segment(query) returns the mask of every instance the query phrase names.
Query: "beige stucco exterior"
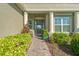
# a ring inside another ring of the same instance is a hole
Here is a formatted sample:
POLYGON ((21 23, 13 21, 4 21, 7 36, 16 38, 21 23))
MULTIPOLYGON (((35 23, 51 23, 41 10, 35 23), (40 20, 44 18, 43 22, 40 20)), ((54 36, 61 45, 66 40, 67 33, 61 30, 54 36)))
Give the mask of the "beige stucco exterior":
MULTIPOLYGON (((54 17, 56 15, 71 15, 72 16, 72 20, 70 26, 71 30, 70 28, 70 32, 79 32, 79 4, 77 3, 76 5, 75 3, 69 4, 65 3, 61 4, 53 3, 55 4, 49 3, 50 4, 45 3, 47 4, 41 3, 39 4, 35 3, 33 4, 29 3, 25 3, 13 4, 9 4, 5 3, 7 4, 3 3, 5 4, 0 4, 0 37, 1 37, 14 34, 21 33, 22 29, 23 29, 23 25, 25 25, 29 23, 28 21, 31 19, 33 20, 37 18, 42 18, 43 17, 45 21, 45 26, 48 30, 50 33, 54 33, 55 31, 55 25, 54 20, 55 22, 54 17)), ((34 31, 35 31, 33 27, 34 27, 34 24, 31 25, 33 26, 32 29, 34 31)), ((33 23, 35 22, 33 21, 32 21, 33 23)))
POLYGON ((0 4, 0 37, 6 36, 9 35, 16 34, 21 32, 23 28, 23 16, 17 11, 15 10, 17 9, 15 9, 8 4, 7 3, 5 4, 0 4))

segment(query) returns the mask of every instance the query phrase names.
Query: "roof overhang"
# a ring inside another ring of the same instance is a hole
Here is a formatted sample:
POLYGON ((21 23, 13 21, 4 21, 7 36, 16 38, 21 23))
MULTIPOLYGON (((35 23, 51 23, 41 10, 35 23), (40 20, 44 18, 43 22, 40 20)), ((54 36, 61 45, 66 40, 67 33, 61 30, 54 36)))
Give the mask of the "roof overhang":
POLYGON ((77 3, 22 3, 20 4, 16 4, 19 5, 23 8, 20 8, 24 11, 79 11, 79 4, 77 3))

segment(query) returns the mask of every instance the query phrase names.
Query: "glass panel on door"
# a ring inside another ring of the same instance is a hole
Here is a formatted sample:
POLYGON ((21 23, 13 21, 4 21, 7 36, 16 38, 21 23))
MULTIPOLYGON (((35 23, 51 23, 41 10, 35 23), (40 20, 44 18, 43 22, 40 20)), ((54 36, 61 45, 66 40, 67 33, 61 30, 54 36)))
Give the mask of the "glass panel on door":
POLYGON ((35 20, 35 34, 38 36, 42 36, 42 30, 43 30, 45 25, 44 24, 44 20, 35 20))

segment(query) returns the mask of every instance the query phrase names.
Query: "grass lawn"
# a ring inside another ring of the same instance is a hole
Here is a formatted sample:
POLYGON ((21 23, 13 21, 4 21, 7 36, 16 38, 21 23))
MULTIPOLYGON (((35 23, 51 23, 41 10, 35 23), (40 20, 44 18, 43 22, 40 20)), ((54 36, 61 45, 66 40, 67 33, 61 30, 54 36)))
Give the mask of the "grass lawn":
POLYGON ((29 33, 26 33, 22 34, 18 34, 10 36, 4 37, 5 38, 0 38, 0 56, 23 56, 28 55, 27 52, 30 45, 32 41, 31 39, 32 39, 31 35, 29 33))

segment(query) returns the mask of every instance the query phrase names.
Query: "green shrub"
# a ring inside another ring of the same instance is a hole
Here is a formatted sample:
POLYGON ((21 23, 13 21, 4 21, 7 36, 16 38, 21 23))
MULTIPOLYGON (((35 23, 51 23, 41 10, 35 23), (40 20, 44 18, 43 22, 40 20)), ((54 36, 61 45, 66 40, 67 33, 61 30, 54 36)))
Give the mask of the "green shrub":
POLYGON ((72 35, 71 48, 75 55, 79 55, 79 33, 76 33, 72 35))
POLYGON ((27 51, 29 47, 29 46, 31 43, 31 37, 29 33, 25 33, 23 34, 19 34, 11 36, 3 37, 5 38, 0 38, 0 56, 22 56, 27 55, 27 51))
POLYGON ((56 35, 56 33, 53 33, 50 37, 50 41, 51 43, 55 43, 56 35))
POLYGON ((48 40, 49 36, 48 30, 43 30, 42 38, 45 40, 48 40))
POLYGON ((69 34, 63 33, 53 33, 52 37, 51 42, 55 42, 61 45, 65 44, 69 44, 71 40, 69 34))

